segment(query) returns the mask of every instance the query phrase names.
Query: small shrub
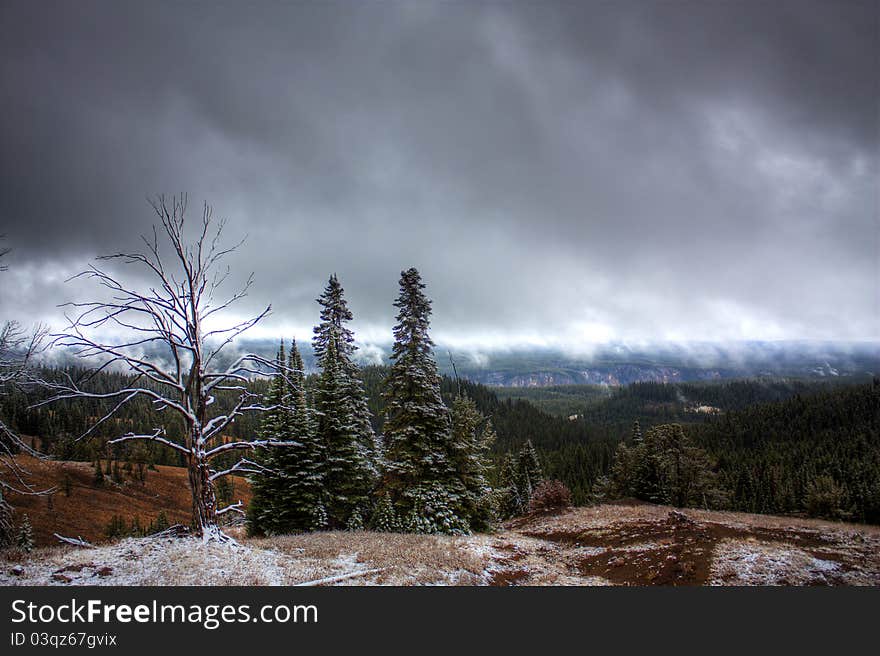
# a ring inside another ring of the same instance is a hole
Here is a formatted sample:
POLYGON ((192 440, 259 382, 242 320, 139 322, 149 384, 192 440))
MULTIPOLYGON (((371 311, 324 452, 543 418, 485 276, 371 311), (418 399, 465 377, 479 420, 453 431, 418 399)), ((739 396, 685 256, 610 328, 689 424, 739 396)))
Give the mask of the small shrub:
POLYGON ((93 483, 94 487, 99 488, 104 486, 105 478, 100 461, 101 460, 97 460, 95 464, 95 471, 93 483))
POLYGON ((572 496, 570 491, 565 484, 558 480, 544 480, 533 491, 529 505, 529 511, 532 513, 543 512, 570 507, 572 504, 572 496))
POLYGON ((107 538, 112 540, 117 538, 128 537, 129 533, 129 529, 124 517, 114 514, 111 519, 105 527, 104 533, 107 538))
POLYGON ((18 549, 23 553, 30 553, 34 547, 33 530, 28 515, 24 514, 17 537, 16 542, 18 549))
POLYGON ((155 520, 156 521, 151 522, 148 532, 152 534, 168 529, 170 525, 164 510, 160 511, 155 520))

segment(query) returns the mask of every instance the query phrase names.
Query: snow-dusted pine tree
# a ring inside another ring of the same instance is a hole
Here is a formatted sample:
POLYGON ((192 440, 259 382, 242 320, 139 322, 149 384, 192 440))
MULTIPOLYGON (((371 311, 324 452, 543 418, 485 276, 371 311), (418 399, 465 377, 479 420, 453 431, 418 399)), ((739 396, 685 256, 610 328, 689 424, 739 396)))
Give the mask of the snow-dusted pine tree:
POLYGON ((633 444, 639 444, 643 441, 643 437, 641 428, 639 420, 635 419, 633 423, 631 436, 633 444))
POLYGON ((284 451, 282 468, 288 475, 288 486, 284 495, 292 530, 318 530, 326 527, 325 490, 326 448, 317 432, 314 411, 309 403, 306 388, 304 363, 295 339, 291 346, 288 368, 292 372, 293 384, 288 405, 290 409, 289 422, 294 435, 303 436, 296 440, 300 443, 284 451))
POLYGON ((360 510, 357 508, 355 508, 350 515, 346 524, 346 530, 351 531, 358 531, 363 530, 364 526, 363 519, 360 510))
POLYGON ((322 371, 317 388, 318 424, 318 433, 326 449, 325 475, 326 504, 331 526, 345 527, 352 513, 368 505, 375 478, 368 453, 359 437, 357 424, 353 419, 353 406, 350 395, 351 387, 339 357, 335 340, 331 339, 323 354, 322 371))
POLYGON ((454 400, 451 414, 452 418, 452 438, 450 444, 450 463, 457 479, 463 489, 460 502, 457 509, 459 514, 467 520, 473 530, 488 530, 492 525, 495 518, 490 500, 491 490, 487 477, 490 467, 489 450, 495 439, 495 433, 487 419, 478 410, 475 403, 465 395, 459 395, 454 400))
POLYGON ((505 457, 501 470, 500 480, 502 492, 500 512, 501 518, 504 519, 520 515, 524 512, 526 506, 521 495, 519 487, 519 465, 515 457, 512 453, 508 452, 505 457))
POLYGON ((423 293, 424 285, 417 269, 411 268, 401 273, 399 298, 394 302, 399 311, 394 329, 394 343, 391 358, 392 362, 384 393, 386 420, 384 424, 384 474, 381 489, 389 494, 399 516, 405 518, 408 530, 423 529, 422 523, 413 519, 413 513, 425 512, 427 507, 423 498, 425 490, 432 490, 454 506, 460 501, 456 497, 462 490, 450 489, 450 481, 455 477, 449 461, 450 423, 449 413, 441 399, 438 370, 433 355, 433 343, 428 333, 431 304, 423 293))
MULTIPOLYGON (((265 415, 262 427, 262 437, 266 439, 280 439, 290 441, 291 445, 271 450, 261 462, 263 469, 252 478, 253 497, 248 513, 248 529, 251 534, 279 534, 323 528, 326 523, 323 510, 324 450, 316 434, 312 410, 308 407, 303 360, 294 339, 286 363, 288 375, 285 379, 278 378, 272 381, 268 396, 271 403, 279 406, 278 410, 265 415)), ((280 368, 286 362, 283 341, 276 359, 280 368)))
MULTIPOLYGON (((259 463, 261 466, 251 479, 253 497, 247 512, 247 529, 250 534, 274 535, 286 532, 283 497, 287 484, 287 478, 280 463, 284 453, 289 447, 281 447, 266 453, 259 463)), ((271 379, 266 399, 267 403, 272 409, 263 414, 261 425, 260 438, 270 440, 285 440, 289 431, 287 402, 289 394, 290 378, 279 376, 271 379)), ((275 360, 276 366, 283 367, 286 363, 285 348, 282 340, 275 360)))
POLYGON ((376 506, 370 522, 370 528, 375 531, 386 532, 399 532, 401 529, 400 522, 397 516, 389 494, 385 493, 380 499, 376 506))
POLYGON ((347 377, 349 410, 353 426, 375 476, 378 456, 377 438, 371 424, 371 414, 359 367, 354 360, 356 348, 353 332, 345 325, 354 318, 344 297, 344 291, 335 273, 329 280, 326 288, 317 302, 321 305, 320 324, 314 328, 313 348, 316 360, 322 369, 326 350, 331 341, 335 341, 338 357, 342 371, 347 377))
POLYGON ((366 394, 354 356, 356 349, 353 332, 345 325, 354 318, 344 298, 344 291, 335 273, 330 278, 324 291, 317 301, 321 305, 320 322, 314 329, 313 350, 321 372, 316 397, 318 416, 318 433, 326 448, 326 474, 327 508, 331 526, 345 526, 356 508, 362 514, 370 502, 370 496, 378 476, 376 461, 376 437, 372 428, 366 394))
POLYGON ((544 478, 543 473, 537 453, 531 441, 527 440, 520 451, 518 457, 520 481, 520 494, 527 508, 533 490, 544 478))

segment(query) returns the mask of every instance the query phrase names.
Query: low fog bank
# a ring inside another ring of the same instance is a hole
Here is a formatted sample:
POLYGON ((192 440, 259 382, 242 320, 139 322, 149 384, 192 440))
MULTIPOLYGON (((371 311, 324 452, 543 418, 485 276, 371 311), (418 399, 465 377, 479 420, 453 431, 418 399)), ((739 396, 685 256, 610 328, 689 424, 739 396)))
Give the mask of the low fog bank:
MULTIPOLYGON (((452 375, 455 371, 459 376, 491 385, 532 386, 576 384, 598 384, 619 385, 642 381, 668 382, 770 376, 829 379, 862 379, 880 375, 880 344, 871 342, 752 341, 720 343, 702 342, 610 343, 581 348, 546 347, 523 345, 489 349, 447 345, 439 341, 435 348, 435 356, 441 373, 452 375)), ((217 365, 223 367, 244 352, 253 352, 271 358, 278 348, 279 339, 240 339, 227 347, 217 365)), ((357 357, 362 365, 389 364, 390 344, 359 343, 357 357)), ((43 363, 52 366, 89 365, 63 349, 55 348, 43 354, 43 363)), ((315 360, 309 343, 299 342, 307 371, 316 372, 315 360)), ((155 362, 165 360, 165 354, 158 350, 143 353, 155 362)))

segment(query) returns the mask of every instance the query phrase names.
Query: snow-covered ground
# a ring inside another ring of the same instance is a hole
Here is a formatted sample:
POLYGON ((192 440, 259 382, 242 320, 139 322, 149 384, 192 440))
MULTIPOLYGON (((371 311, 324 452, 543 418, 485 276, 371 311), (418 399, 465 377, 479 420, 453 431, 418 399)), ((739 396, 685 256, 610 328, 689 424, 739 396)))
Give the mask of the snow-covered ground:
POLYGON ((492 552, 485 537, 453 538, 442 536, 404 536, 360 532, 296 536, 225 543, 207 542, 194 538, 129 538, 110 545, 81 548, 65 546, 39 549, 24 557, 13 551, 0 560, 0 585, 212 585, 259 586, 312 584, 355 585, 383 584, 396 585, 428 584, 448 585, 485 583, 492 552), (338 542, 339 549, 320 549, 321 553, 313 553, 297 544, 311 542, 338 542), (388 550, 382 543, 388 542, 392 552, 384 558, 375 558, 388 550), (400 549, 400 542, 415 542, 409 549, 400 549))
POLYGON ((0 555, 0 585, 488 585, 811 585, 880 585, 880 528, 766 516, 673 509, 657 506, 607 505, 518 520, 495 534, 458 537, 358 532, 330 532, 251 539, 236 534, 237 542, 219 543, 190 538, 131 538, 107 545, 84 548, 65 546, 39 549, 25 556, 14 550, 0 555))

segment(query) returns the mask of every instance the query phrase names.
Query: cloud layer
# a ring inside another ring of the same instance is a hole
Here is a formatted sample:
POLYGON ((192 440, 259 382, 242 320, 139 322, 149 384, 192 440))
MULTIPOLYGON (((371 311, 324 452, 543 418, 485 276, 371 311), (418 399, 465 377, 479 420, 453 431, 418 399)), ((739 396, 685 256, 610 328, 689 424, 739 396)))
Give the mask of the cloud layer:
POLYGON ((263 332, 307 334, 318 313, 314 300, 331 272, 339 273, 365 341, 383 341, 393 321, 397 278, 402 267, 419 266, 435 306, 435 334, 446 342, 489 346, 524 342, 571 346, 605 340, 880 339, 880 222, 878 218, 880 21, 877 2, 680 3, 268 3, 252 6, 101 2, 42 4, 6 2, 0 10, 0 87, 4 117, 0 124, 0 229, 13 249, 0 293, 3 315, 58 321, 57 304, 89 293, 62 281, 100 253, 134 248, 153 220, 145 195, 188 191, 193 209, 205 198, 229 221, 229 236, 249 235, 231 264, 237 273, 256 273, 256 288, 240 310, 247 313, 270 301, 276 310, 263 332))

